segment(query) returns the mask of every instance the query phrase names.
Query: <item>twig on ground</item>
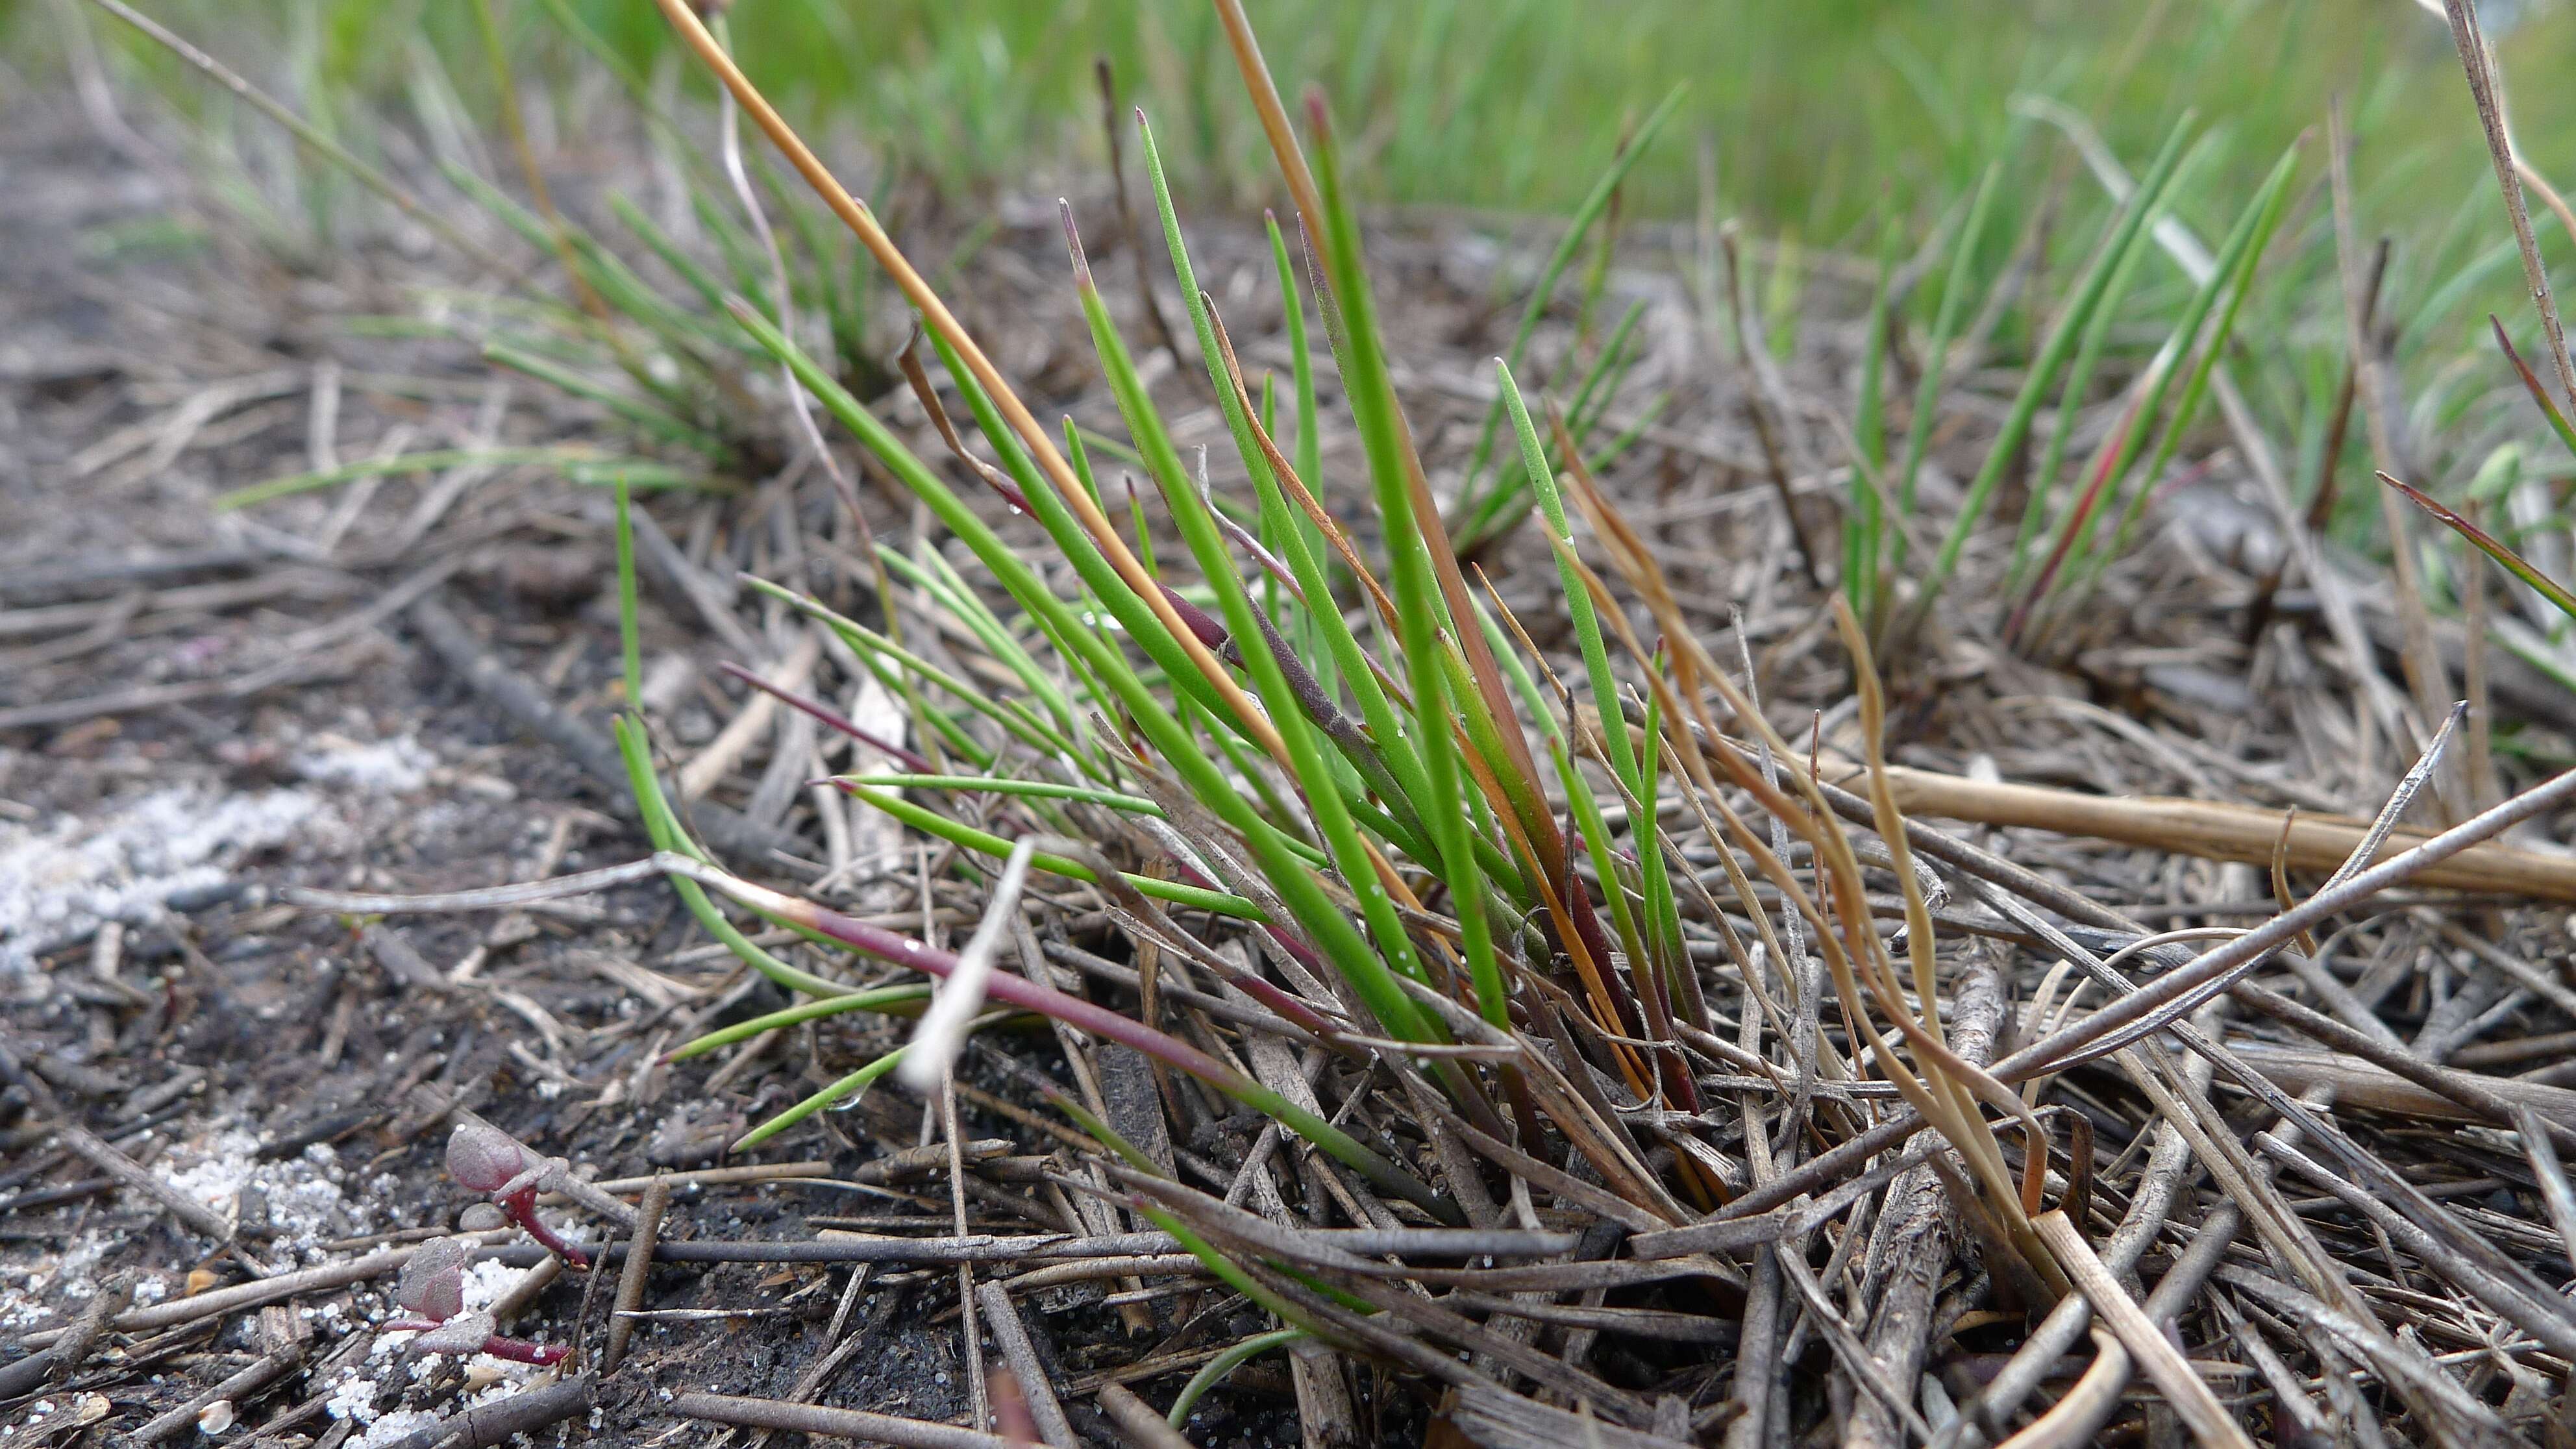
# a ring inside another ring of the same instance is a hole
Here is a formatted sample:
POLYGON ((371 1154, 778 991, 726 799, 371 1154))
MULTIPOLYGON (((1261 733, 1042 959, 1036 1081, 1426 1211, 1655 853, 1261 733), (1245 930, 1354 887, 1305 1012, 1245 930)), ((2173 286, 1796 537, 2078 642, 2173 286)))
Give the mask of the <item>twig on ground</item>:
POLYGON ((126 1187, 147 1196, 191 1230, 219 1244, 233 1244, 235 1237, 234 1225, 211 1208, 178 1190, 162 1177, 141 1166, 115 1146, 77 1124, 64 1119, 54 1128, 64 1146, 110 1175, 126 1187))
POLYGON ((669 1412, 679 1418, 893 1445, 900 1449, 1015 1449, 1011 1441, 999 1435, 889 1415, 756 1398, 695 1392, 679 1395, 670 1402, 669 1412))
POLYGON ((2236 1449, 2252 1449, 2252 1443, 2181 1354, 2103 1264, 2063 1212, 2051 1210, 2033 1224, 2127 1352, 2142 1367, 2204 1445, 2236 1449))
MULTIPOLYGON (((1982 825, 2029 828, 2145 846, 2204 858, 2266 864, 2283 835, 2284 812, 2210 801, 2106 796, 2035 786, 1978 780, 1892 765, 1887 775, 1906 814, 1963 820, 1982 825)), ((2416 875, 2418 885, 2576 903, 2576 858, 2518 850, 2506 845, 2482 844, 2456 854, 2416 875)), ((2289 865, 2300 871, 2331 871, 2344 863, 2367 836, 2367 827, 2301 812, 2288 826, 2289 865)), ((2430 836, 2406 830, 2391 835, 2386 850, 2393 852, 2420 846, 2430 836)))
POLYGON ((135 1431, 136 1439, 144 1443, 156 1443, 200 1428, 200 1413, 218 1402, 234 1402, 261 1389, 294 1369, 305 1358, 305 1348, 299 1344, 271 1353, 150 1420, 135 1431))
MULTIPOLYGON (((594 778, 615 790, 621 813, 633 814, 625 767, 613 743, 586 724, 556 708, 536 683, 515 671, 472 636, 444 599, 442 589, 431 589, 412 604, 405 614, 440 659, 477 693, 527 731, 559 749, 594 778)), ((794 854, 800 843, 784 833, 753 824, 729 808, 702 801, 690 811, 695 826, 713 845, 757 859, 765 867, 809 875, 814 871, 794 854)))
POLYGON ((671 1201, 671 1184, 666 1176, 657 1176, 645 1189, 629 1238, 629 1249, 621 1269, 612 1316, 600 1361, 601 1372, 613 1373, 621 1362, 633 1330, 634 1314, 641 1308, 663 1219, 671 1201))
POLYGON ((975 1289, 982 1316, 1018 1385, 1042 1441, 1053 1449, 1078 1449, 1078 1442, 1053 1389, 1052 1378, 1036 1352, 1020 1314, 1006 1286, 989 1280, 975 1289))
POLYGON ((121 1277, 103 1285, 96 1285, 79 1315, 50 1346, 0 1367, 0 1399, 11 1399, 35 1391, 51 1378, 67 1378, 79 1371, 117 1313, 123 1309, 130 1296, 131 1281, 121 1277))
POLYGON ((1189 1440, 1169 1424, 1136 1394, 1122 1385, 1113 1383, 1102 1387, 1095 1398, 1100 1408, 1137 1449, 1187 1449, 1189 1440))
POLYGON ((472 1404, 389 1443, 385 1449, 490 1449, 520 1435, 529 1435, 589 1410, 598 1402, 599 1379, 587 1373, 495 1401, 472 1404))

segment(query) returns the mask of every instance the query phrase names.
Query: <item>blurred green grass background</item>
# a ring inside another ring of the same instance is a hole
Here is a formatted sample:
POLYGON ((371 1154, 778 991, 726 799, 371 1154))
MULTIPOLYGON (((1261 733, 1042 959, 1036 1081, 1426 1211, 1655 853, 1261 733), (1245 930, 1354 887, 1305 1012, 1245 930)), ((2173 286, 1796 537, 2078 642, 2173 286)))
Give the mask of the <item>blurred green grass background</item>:
MULTIPOLYGON (((1627 188, 1631 215, 1690 216, 1711 173, 1722 207, 1766 232, 1868 252, 1879 217, 1920 219, 1964 191, 2013 125, 2015 97, 2049 96, 2092 118, 2118 155, 2142 157, 2186 109, 2216 133, 2220 148, 2201 177, 2214 196, 2236 197, 2341 93, 2354 110, 2364 184, 2384 206, 2435 227, 2485 170, 2473 116, 2440 20, 2403 0, 1805 0, 1256 0, 1250 8, 1285 88, 1319 83, 1357 133, 1365 177, 1380 201, 1558 213, 1577 202, 1626 127, 1678 82, 1690 86, 1679 121, 1627 188)), ((1093 58, 1110 57, 1124 92, 1155 110, 1175 159, 1195 183, 1251 202, 1268 171, 1204 0, 742 0, 732 18, 746 67, 798 122, 862 139, 872 153, 951 192, 1006 187, 1033 168, 1096 160, 1102 147, 1093 58)), ((365 109, 420 100, 428 58, 436 55, 475 115, 485 75, 465 5, 449 0, 146 0, 144 8, 353 134, 365 109)), ((2576 50, 2576 5, 2489 0, 2527 153, 2547 172, 2576 160, 2566 90, 2545 83, 2576 50)), ((563 0, 640 69, 699 84, 672 60, 663 25, 648 0, 563 0)), ((523 75, 547 76, 568 95, 583 72, 538 0, 504 7, 523 75)), ((0 32, 22 77, 52 68, 66 6, 46 0, 0 0, 0 32)), ((216 102, 121 33, 109 38, 121 65, 150 70, 189 106, 216 102)))
MULTIPOLYGON (((2188 142, 2165 213, 2204 245, 2217 241, 2286 149, 2306 138, 2286 212, 2229 342, 2253 415, 2278 440, 2300 501, 2369 460, 2356 428, 2336 431, 2347 335, 2321 133, 2330 100, 2341 98, 2354 133, 2358 238, 2392 244, 2377 316, 2392 336, 2411 472, 2437 490, 2529 495, 2522 528, 2564 529, 2559 476, 2523 466, 2537 421, 2498 359, 2486 318, 2497 313, 2535 357, 2539 340, 2477 119, 2445 23, 2415 0, 1366 0, 1247 0, 1282 89, 1319 86, 1331 100, 1363 190, 1380 203, 1563 219, 1597 183, 1630 128, 1678 85, 1684 100, 1621 188, 1621 220, 1727 218, 1770 240, 1750 289, 1778 355, 1796 355, 1803 326, 1857 315, 1875 258, 1939 257, 1983 171, 2000 177, 1993 216, 1959 278, 2003 297, 1984 343, 1999 364, 2030 357, 2118 205, 2072 135, 2132 176, 2174 135, 2188 142), (1839 296, 1815 292, 1824 251, 1841 255, 1839 296)), ((990 196, 1080 194, 1102 180, 1107 154, 1095 62, 1112 62, 1121 99, 1146 106, 1192 211, 1280 204, 1270 164, 1208 0, 735 0, 731 32, 748 71, 861 193, 877 200, 941 195, 975 216, 990 196)), ((138 7, 237 67, 354 150, 419 177, 431 158, 502 176, 494 72, 464 0, 139 0, 138 7)), ((0 81, 57 89, 83 46, 96 48, 123 103, 175 110, 199 174, 285 252, 328 251, 347 177, 299 157, 271 124, 83 0, 0 0, 0 81)), ((558 145, 631 165, 638 112, 617 71, 703 135, 705 78, 676 51, 652 0, 495 0, 511 65, 541 150, 558 145)), ((2524 156, 2544 174, 2576 180, 2576 100, 2554 82, 2576 51, 2576 0, 2484 0, 2524 156)), ((2198 287, 2163 232, 2159 254, 2108 307, 2090 399, 2147 364, 2198 287)), ((2369 547, 2381 513, 2372 488, 2347 485, 2325 501, 2335 535, 2369 547)), ((1947 287, 1935 271, 1896 303, 1914 326, 1928 324, 1947 287)), ((2544 216, 2539 244, 2554 267, 2570 265, 2570 238, 2544 216)))

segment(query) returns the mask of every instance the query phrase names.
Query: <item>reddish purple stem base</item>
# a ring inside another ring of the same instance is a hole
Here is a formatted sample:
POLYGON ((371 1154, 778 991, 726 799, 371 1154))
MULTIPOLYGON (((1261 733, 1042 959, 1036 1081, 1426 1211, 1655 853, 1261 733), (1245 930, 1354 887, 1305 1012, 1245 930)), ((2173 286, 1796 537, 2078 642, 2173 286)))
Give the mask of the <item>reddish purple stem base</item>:
MULTIPOLYGON (((564 1360, 570 1353, 570 1345, 541 1345, 526 1340, 491 1334, 485 1338, 474 1351, 505 1360, 540 1367, 550 1367, 564 1360)), ((404 1317, 387 1321, 379 1327, 382 1332, 432 1333, 445 1325, 423 1317, 404 1317)))
POLYGON ((486 1339, 480 1350, 484 1354, 510 1361, 541 1367, 551 1367, 569 1356, 570 1345, 542 1345, 518 1339, 496 1335, 486 1339))
POLYGON ((577 1270, 586 1269, 591 1265, 586 1254, 554 1231, 539 1217, 535 1209, 536 1189, 533 1185, 495 1200, 510 1219, 542 1246, 562 1257, 568 1265, 577 1270))

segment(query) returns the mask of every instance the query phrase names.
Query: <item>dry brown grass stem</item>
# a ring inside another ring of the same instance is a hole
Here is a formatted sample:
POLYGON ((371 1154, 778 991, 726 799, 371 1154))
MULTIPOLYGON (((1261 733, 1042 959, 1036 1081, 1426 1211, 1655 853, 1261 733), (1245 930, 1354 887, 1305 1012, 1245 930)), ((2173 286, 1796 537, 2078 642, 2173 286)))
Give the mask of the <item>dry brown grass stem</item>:
POLYGON ((2576 799, 2576 771, 2568 771, 2372 868, 2352 873, 2318 891, 2299 906, 2165 973, 2078 1023, 2024 1046, 1996 1066, 1996 1075, 2008 1078, 2043 1067, 2054 1070, 2115 1050, 2119 1045, 2158 1030, 2246 973, 2305 929, 2348 909, 2379 892, 2416 879, 2433 866, 2494 835, 2576 799))
POLYGON ((1321 198, 1255 35, 1240 0, 1213 0, 1248 92, 1312 244, 1320 245, 1326 234, 1321 198))
MULTIPOLYGON (((2026 828, 2140 846, 2207 859, 2268 865, 2279 842, 2290 870, 2331 872, 2341 867, 2365 843, 2371 828, 2361 821, 2226 803, 2167 797, 2112 797, 2017 783, 1989 782, 1902 766, 1886 767, 1897 808, 1909 817, 1937 817, 1989 826, 2026 828)), ((2421 886, 2560 902, 2576 902, 2576 859, 2484 842, 2419 872, 2414 881, 2421 886)), ((2425 843, 2429 834, 2398 830, 2363 865, 2376 864, 2425 843)))
MULTIPOLYGON (((2524 267, 2527 286, 2544 327, 2550 360, 2557 372, 2563 395, 2576 408, 2576 361, 2572 359, 2523 196, 2522 177, 2526 172, 2514 145, 2492 51, 2487 45, 2475 6, 2467 0, 2444 0, 2445 15, 2473 97, 2524 267)), ((2565 220, 2567 215, 2564 204, 2544 186, 2565 220)))
POLYGON ((2083 1235, 2062 1211, 2043 1214, 2033 1226, 2060 1259, 2110 1330, 2170 1402, 2201 1444, 2226 1449, 2252 1449, 2252 1443, 2177 1349, 2130 1296, 2084 1240, 2083 1235))
MULTIPOLYGON (((1793 770, 1787 775, 1808 804, 1795 802, 1731 748, 1715 752, 1729 785, 1752 796, 1762 809, 1810 844, 1831 886, 1831 913, 1805 891, 1782 859, 1722 800, 1718 781, 1690 726, 1694 720, 1711 738, 1720 735, 1698 682, 1704 679, 1737 718, 1761 734, 1775 754, 1795 759, 1797 752, 1777 734, 1689 630, 1652 556, 1577 462, 1575 496, 1630 583, 1645 597, 1673 646, 1671 679, 1664 676, 1601 580, 1562 539, 1550 538, 1560 556, 1604 606, 1601 616, 1642 666, 1669 722, 1669 744, 1689 782, 1714 805, 1741 846, 1791 909, 1809 922, 1845 1009, 1858 1013, 1873 1005, 1897 1030, 1925 1070, 1921 1077, 1874 1031, 1862 1032, 1881 1071, 1965 1159, 2018 1254, 2050 1291, 2064 1292, 2068 1283, 2044 1245, 2031 1235, 2022 1193, 2012 1184, 2000 1144, 1974 1103, 1977 1099, 2020 1118, 2034 1145, 2046 1138, 2028 1104, 1993 1075, 1949 1050, 1903 1002, 1892 976, 1884 942, 1875 932, 1856 854, 1810 774, 1793 770)), ((1929 997, 1921 1005, 1927 1016, 1938 1009, 1929 997)))
MULTIPOLYGON (((1806 903, 1799 912, 1814 924, 1830 967, 1838 954, 1865 973, 1895 1025, 1918 1051, 1927 1052, 1948 1076, 1994 1105, 2026 1115, 2021 1099, 1977 1066, 1958 1059, 1902 1003, 1892 981, 1884 942, 1868 927, 1869 913, 1858 858, 1812 772, 1789 771, 1797 802, 1761 774, 1736 750, 1716 752, 1730 783, 1752 795, 1766 812, 1809 842, 1832 884, 1833 918, 1808 898, 1776 856, 1730 815, 1730 823, 1781 888, 1785 899, 1806 903), (1833 940, 1837 918, 1847 939, 1833 940)), ((1744 723, 1776 756, 1795 758, 1799 752, 1774 730, 1751 700, 1697 640, 1650 550, 1608 501, 1579 459, 1573 463, 1574 494, 1632 587, 1644 598, 1673 649, 1671 680, 1661 674, 1599 577, 1561 542, 1558 549, 1602 606, 1602 615, 1642 666, 1661 699, 1670 732, 1667 746, 1682 760, 1691 783, 1712 796, 1718 788, 1688 720, 1709 738, 1721 737, 1698 683, 1703 679, 1734 717, 1744 723)), ((1878 821, 1902 832, 1902 819, 1878 821)), ((1845 986, 1847 1004, 1860 999, 1845 986)))
POLYGON ((655 0, 677 35, 730 92, 834 215, 851 230, 923 318, 957 354, 1011 426, 1035 462, 1125 582, 1153 612, 1200 673, 1272 758, 1285 765, 1289 755, 1272 724, 1185 623, 1075 474, 1053 440, 948 307, 862 204, 855 200, 737 66, 685 0, 655 0))
POLYGON ((573 289, 581 311, 592 321, 594 332, 620 354, 620 362, 635 363, 611 324, 609 308, 592 284, 538 161, 520 106, 515 78, 490 0, 474 0, 474 16, 493 74, 497 106, 502 127, 533 205, 548 234, 550 244, 573 289))

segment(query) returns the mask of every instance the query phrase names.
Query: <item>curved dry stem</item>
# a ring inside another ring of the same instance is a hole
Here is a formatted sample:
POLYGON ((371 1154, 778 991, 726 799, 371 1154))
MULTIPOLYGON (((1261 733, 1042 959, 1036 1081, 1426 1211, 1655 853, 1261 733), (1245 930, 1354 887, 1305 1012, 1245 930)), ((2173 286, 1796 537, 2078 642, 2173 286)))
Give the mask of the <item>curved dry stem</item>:
POLYGON ((838 219, 850 229, 936 333, 954 349, 1113 568, 1170 632, 1174 641, 1267 753, 1285 761, 1286 748, 1266 717, 1180 617, 1091 496, 1054 443, 965 328, 863 205, 856 201, 736 65, 685 0, 655 0, 679 38, 719 80, 838 219))
MULTIPOLYGON (((1847 1003, 1873 1002, 1932 1071, 1931 1083, 1918 1078, 1873 1034, 1870 1050, 1910 1103, 1958 1148, 2000 1210, 2022 1256, 2052 1292, 2069 1286, 2051 1253, 2033 1234, 1991 1128, 1976 1110, 1972 1097, 2020 1120, 2033 1144, 2047 1139, 2029 1104, 1990 1072, 1956 1055, 1905 1008, 1889 972, 1884 943, 1869 927, 1871 914, 1856 855, 1816 781, 1803 772, 1788 772, 1811 808, 1802 809, 1731 748, 1716 751, 1728 781, 1807 841, 1825 867, 1841 941, 1812 901, 1799 908, 1814 924, 1836 987, 1847 1003)), ((1582 469, 1572 470, 1586 514, 1663 625, 1683 687, 1663 677, 1616 606, 1602 610, 1630 653, 1640 661, 1671 725, 1667 736, 1691 783, 1715 799, 1718 783, 1686 720, 1695 720, 1713 741, 1726 739, 1688 675, 1702 672, 1733 713, 1784 757, 1796 754, 1696 640, 1643 542, 1620 520, 1582 469)), ((1730 813, 1731 826, 1788 899, 1804 899, 1786 868, 1730 813)), ((1564 541, 1551 538, 1560 555, 1601 603, 1612 604, 1606 586, 1564 541)))
MULTIPOLYGON (((1838 593, 1831 599, 1835 623, 1850 656, 1859 702, 1864 751, 1875 826, 1887 849, 1903 900, 1913 981, 1926 1035, 1946 1055, 1949 1047, 1940 1014, 1933 923, 1914 865, 1902 815, 1889 782, 1884 746, 1885 718, 1884 691, 1866 635, 1846 598, 1838 593)), ((2037 1212, 2046 1170, 2048 1138, 2023 1094, 2012 1093, 2027 1139, 2020 1201, 2025 1215, 2037 1212)), ((1962 1111, 1974 1110, 1962 1099, 1962 1111)))
POLYGON ((1321 197, 1240 0, 1213 0, 1256 111, 1310 238, 1320 239, 1326 235, 1321 197))
POLYGON ((2108 1329, 2096 1326, 2092 1332, 2098 1355, 2072 1389, 2024 1428, 1999 1445, 1997 1449, 2068 1449, 2092 1443, 2099 1423, 2117 1403, 2130 1380, 2133 1358, 2108 1329))

